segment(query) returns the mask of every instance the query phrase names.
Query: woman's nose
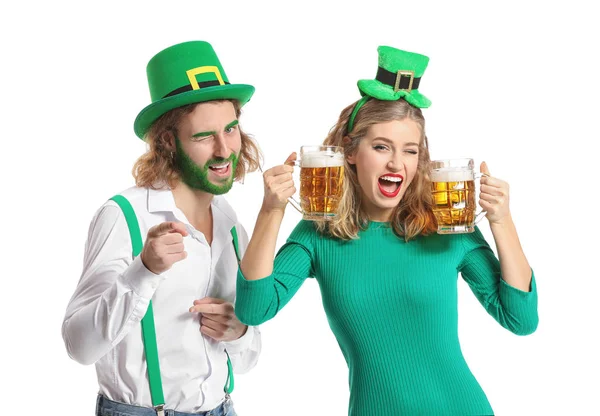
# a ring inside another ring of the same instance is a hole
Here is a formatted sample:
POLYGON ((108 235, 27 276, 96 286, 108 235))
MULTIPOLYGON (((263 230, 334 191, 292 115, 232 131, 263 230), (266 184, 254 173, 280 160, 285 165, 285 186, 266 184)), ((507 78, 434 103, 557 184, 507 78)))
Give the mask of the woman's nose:
POLYGON ((389 169, 393 172, 396 173, 402 171, 404 168, 404 164, 400 155, 393 155, 388 162, 387 167, 389 169))

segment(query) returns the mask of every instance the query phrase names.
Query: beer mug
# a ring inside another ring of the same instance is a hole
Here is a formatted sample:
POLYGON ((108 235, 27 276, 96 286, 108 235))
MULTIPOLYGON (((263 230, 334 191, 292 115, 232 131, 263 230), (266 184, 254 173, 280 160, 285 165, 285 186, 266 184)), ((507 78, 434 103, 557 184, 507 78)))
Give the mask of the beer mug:
POLYGON ((470 233, 475 230, 475 226, 483 217, 485 210, 477 214, 475 180, 487 175, 474 172, 474 159, 449 159, 432 161, 430 174, 432 183, 433 211, 438 223, 437 234, 451 234, 470 233))
POLYGON ((318 146, 302 146, 300 150, 300 157, 295 162, 295 166, 300 167, 300 177, 299 202, 292 197, 288 201, 303 215, 303 219, 310 220, 330 220, 336 216, 343 189, 344 163, 344 157, 342 148, 337 146, 316 145, 318 146))

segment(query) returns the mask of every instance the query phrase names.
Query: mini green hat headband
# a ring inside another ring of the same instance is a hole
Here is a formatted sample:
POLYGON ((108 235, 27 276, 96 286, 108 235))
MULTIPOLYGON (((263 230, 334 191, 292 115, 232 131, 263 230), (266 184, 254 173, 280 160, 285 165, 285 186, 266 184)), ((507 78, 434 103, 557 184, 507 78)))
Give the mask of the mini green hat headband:
POLYGON ((419 85, 429 60, 427 56, 386 46, 378 46, 379 66, 375 79, 365 80, 359 80, 357 84, 362 97, 357 103, 349 119, 347 133, 349 134, 353 129, 356 116, 361 107, 371 98, 387 101, 395 101, 403 99, 416 108, 428 108, 432 102, 418 91, 419 85))
POLYGON ((355 106, 349 119, 347 133, 349 134, 352 130, 354 126, 354 121, 357 114, 361 107, 368 101, 370 97, 366 95, 359 100, 355 106))

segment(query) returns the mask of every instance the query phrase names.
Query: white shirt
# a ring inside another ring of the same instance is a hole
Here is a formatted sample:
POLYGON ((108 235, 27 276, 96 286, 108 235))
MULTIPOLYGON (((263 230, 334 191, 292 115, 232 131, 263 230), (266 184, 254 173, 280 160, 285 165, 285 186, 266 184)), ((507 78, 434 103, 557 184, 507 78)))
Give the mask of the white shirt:
POLYGON ((157 275, 146 269, 139 256, 132 261, 132 245, 124 214, 114 201, 107 201, 96 213, 90 225, 82 275, 68 306, 62 328, 63 337, 69 356, 82 364, 95 363, 100 393, 112 400, 152 408, 140 323, 152 299, 162 381, 166 407, 184 412, 206 411, 218 406, 225 396, 224 388, 228 374, 226 348, 236 373, 246 372, 256 364, 261 348, 259 327, 249 327, 245 335, 232 342, 217 342, 201 333, 198 314, 188 312, 194 300, 210 296, 234 303, 238 265, 230 231, 235 224, 238 234, 240 254, 244 253, 248 243, 248 236, 224 197, 215 196, 212 203, 213 224, 213 243, 209 245, 203 234, 195 229, 176 205, 171 191, 132 187, 123 193, 135 210, 144 242, 149 228, 165 221, 178 221, 186 224, 189 235, 183 239, 188 258, 174 264, 167 272, 157 275))

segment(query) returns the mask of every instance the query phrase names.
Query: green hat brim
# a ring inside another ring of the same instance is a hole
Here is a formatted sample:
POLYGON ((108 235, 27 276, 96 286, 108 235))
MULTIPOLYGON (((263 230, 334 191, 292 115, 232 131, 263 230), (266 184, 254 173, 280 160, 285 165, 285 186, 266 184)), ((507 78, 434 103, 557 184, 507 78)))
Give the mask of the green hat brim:
POLYGON ((157 101, 144 108, 137 116, 134 123, 134 130, 136 135, 142 139, 150 126, 161 116, 167 112, 173 109, 190 104, 223 99, 230 99, 239 101, 241 107, 250 100, 255 90, 254 86, 243 84, 228 84, 202 88, 186 92, 157 101))
POLYGON ((419 108, 427 108, 431 105, 431 101, 417 90, 393 92, 393 89, 388 85, 386 85, 376 80, 363 80, 358 80, 358 89, 364 94, 380 100, 391 101, 395 101, 401 98, 405 99, 410 104, 419 108))

